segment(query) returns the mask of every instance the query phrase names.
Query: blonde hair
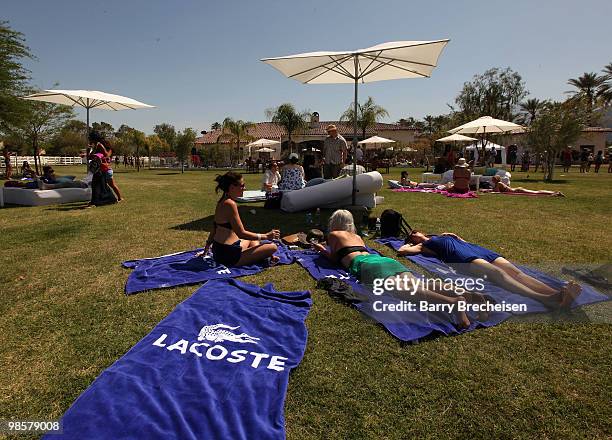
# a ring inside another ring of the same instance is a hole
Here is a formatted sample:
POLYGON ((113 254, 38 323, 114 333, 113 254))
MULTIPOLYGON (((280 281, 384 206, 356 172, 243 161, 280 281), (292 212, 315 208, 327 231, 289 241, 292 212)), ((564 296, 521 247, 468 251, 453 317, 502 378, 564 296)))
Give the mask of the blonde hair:
POLYGON ((328 227, 330 232, 333 231, 344 231, 353 233, 357 233, 356 232, 353 216, 350 211, 346 210, 336 210, 329 219, 328 227))

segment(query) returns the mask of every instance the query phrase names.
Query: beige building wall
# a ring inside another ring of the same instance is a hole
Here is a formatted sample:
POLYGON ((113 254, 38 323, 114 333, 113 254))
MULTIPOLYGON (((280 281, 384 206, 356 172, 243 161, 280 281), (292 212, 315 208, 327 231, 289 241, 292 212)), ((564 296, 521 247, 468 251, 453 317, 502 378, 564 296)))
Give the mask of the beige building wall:
POLYGON ((416 138, 414 130, 378 130, 378 136, 394 140, 405 144, 409 144, 414 142, 416 138))

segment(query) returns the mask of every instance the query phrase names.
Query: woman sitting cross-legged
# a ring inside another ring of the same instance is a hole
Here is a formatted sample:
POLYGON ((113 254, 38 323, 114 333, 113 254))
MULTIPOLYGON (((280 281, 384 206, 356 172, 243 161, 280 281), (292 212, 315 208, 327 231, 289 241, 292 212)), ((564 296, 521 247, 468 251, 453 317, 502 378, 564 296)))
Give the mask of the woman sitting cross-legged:
POLYGON ((512 263, 495 252, 469 242, 452 233, 445 233, 435 236, 427 236, 418 231, 413 230, 408 238, 409 242, 398 250, 398 255, 414 255, 419 254, 435 256, 447 264, 464 264, 467 270, 477 276, 484 277, 496 284, 512 292, 538 300, 548 307, 569 307, 573 301, 581 292, 581 287, 576 283, 571 281, 560 289, 555 289, 524 273, 512 263))
MULTIPOLYGON (((332 261, 340 264, 345 268, 363 284, 370 286, 374 284, 376 280, 384 280, 389 279, 400 283, 394 285, 390 282, 393 294, 407 299, 412 292, 405 291, 403 280, 399 281, 397 275, 401 280, 405 278, 414 279, 414 275, 403 265, 394 259, 375 254, 371 254, 366 250, 364 242, 360 236, 356 234, 353 217, 349 211, 343 210, 336 210, 329 219, 329 233, 327 243, 330 249, 318 243, 313 244, 314 249, 332 261)), ((485 301, 482 295, 468 292, 465 296, 445 296, 444 294, 425 289, 419 283, 409 283, 416 287, 414 294, 416 298, 437 304, 455 304, 469 300, 481 303, 485 301)), ((464 311, 455 311, 460 328, 467 328, 470 324, 469 319, 464 311)), ((387 282, 383 282, 386 288, 387 282)))
POLYGON ((539 190, 531 190, 520 187, 513 188, 506 184, 502 182, 500 176, 497 175, 492 177, 492 181, 494 185, 493 191, 502 193, 507 192, 515 193, 534 194, 543 194, 547 195, 565 197, 563 193, 559 191, 539 190))
POLYGON ((279 230, 274 229, 265 234, 261 234, 247 231, 244 227, 240 217, 235 199, 243 195, 245 185, 241 174, 231 171, 219 176, 214 179, 217 183, 216 192, 222 191, 223 194, 216 206, 212 231, 209 235, 204 251, 195 255, 206 255, 211 247, 214 261, 227 266, 241 266, 253 264, 269 258, 272 265, 277 263, 279 258, 273 255, 277 250, 277 246, 273 243, 263 244, 259 242, 263 239, 272 240, 280 238, 279 230))

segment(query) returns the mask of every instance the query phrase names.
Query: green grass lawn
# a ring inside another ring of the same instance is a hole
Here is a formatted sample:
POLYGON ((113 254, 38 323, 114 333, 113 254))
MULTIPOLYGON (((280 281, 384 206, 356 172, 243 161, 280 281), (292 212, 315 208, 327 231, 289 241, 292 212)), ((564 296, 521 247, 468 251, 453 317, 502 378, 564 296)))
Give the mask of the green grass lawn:
MULTIPOLYGON (((286 403, 286 426, 289 439, 352 438, 609 438, 612 433, 611 381, 612 303, 591 305, 569 315, 508 321, 496 327, 456 337, 434 338, 415 345, 402 344, 354 310, 331 300, 297 264, 274 268, 243 280, 258 284, 273 282, 278 290, 312 290, 314 304, 307 320, 309 334, 307 350, 301 365, 292 373, 286 403)), ((150 257, 200 246, 206 239, 214 207, 213 172, 125 171, 121 165, 114 175, 127 201, 113 206, 83 209, 78 205, 39 207, 10 207, 0 210, 1 249, 0 264, 0 418, 58 418, 106 367, 119 358, 196 288, 192 286, 124 296, 122 291, 129 272, 119 266, 123 260, 150 257)), ((541 183, 541 174, 514 173, 513 185, 563 191, 567 198, 544 198, 486 195, 470 200, 450 199, 434 194, 380 192, 386 199, 374 214, 391 207, 403 213, 411 225, 432 233, 450 231, 499 252, 517 262, 558 273, 562 265, 611 262, 612 174, 580 175, 575 168, 568 176, 558 172, 555 184, 541 183)), ((303 229, 305 215, 265 211, 258 203, 240 210, 247 228, 260 233, 278 225, 284 234, 303 229)), ((257 189, 261 175, 246 175, 247 189, 257 189)), ((82 170, 57 167, 59 174, 82 174, 82 170)), ((390 250, 368 242, 391 257, 390 250)), ((387 177, 398 178, 400 170, 393 170, 387 177)), ((411 170, 413 180, 420 174, 411 170)))

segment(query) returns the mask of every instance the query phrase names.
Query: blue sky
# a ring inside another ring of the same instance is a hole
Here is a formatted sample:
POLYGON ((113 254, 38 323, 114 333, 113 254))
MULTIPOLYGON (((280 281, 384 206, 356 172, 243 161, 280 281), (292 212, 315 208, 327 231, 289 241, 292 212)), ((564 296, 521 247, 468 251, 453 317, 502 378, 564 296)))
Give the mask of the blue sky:
POLYGON ((198 131, 210 129, 210 124, 228 117, 254 121, 265 120, 265 109, 290 101, 300 110, 319 111, 322 120, 336 120, 352 101, 352 85, 304 85, 286 78, 258 59, 316 50, 351 50, 388 41, 451 38, 431 79, 388 81, 366 84, 360 88, 360 98, 371 96, 390 113, 389 123, 403 117, 445 113, 465 81, 491 67, 511 67, 522 75, 533 97, 560 99, 569 88, 565 81, 586 71, 598 71, 612 60, 610 18, 612 14, 612 0, 559 1, 333 1, 251 0, 247 1, 135 0, 112 1, 40 0, 3 0, 0 17, 25 34, 27 43, 38 60, 28 63, 36 87, 51 88, 56 82, 65 89, 95 89, 128 96, 158 106, 152 110, 111 112, 92 111, 92 121, 108 121, 116 127, 124 123, 150 133, 156 123, 170 122, 178 128, 193 127, 198 131))

